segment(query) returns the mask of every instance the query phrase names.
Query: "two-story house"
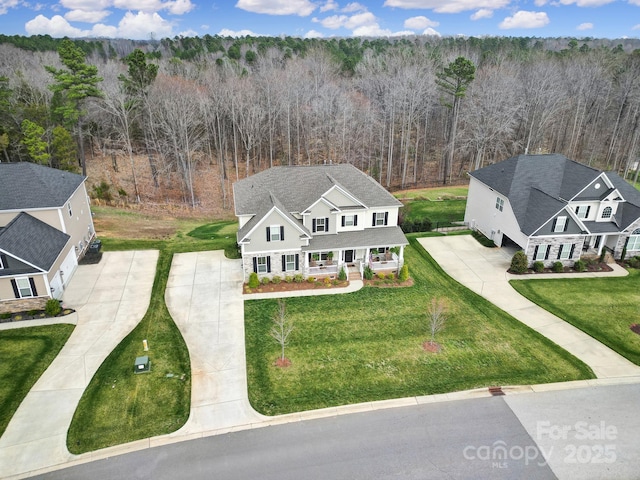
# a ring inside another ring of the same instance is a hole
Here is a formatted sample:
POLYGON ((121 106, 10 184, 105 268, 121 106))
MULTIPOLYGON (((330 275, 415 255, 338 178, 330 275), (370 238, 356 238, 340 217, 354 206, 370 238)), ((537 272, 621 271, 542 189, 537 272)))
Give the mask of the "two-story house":
POLYGON ((367 265, 374 271, 396 271, 402 266, 404 247, 409 243, 397 223, 401 203, 372 178, 350 164, 330 164, 332 165, 274 167, 237 182, 233 186, 235 209, 239 222, 237 240, 241 250, 245 281, 251 272, 256 272, 261 277, 283 277, 299 274, 316 277, 336 276, 343 266, 361 274, 367 265))
POLYGON ((31 163, 17 163, 0 163, 0 302, 8 302, 23 299, 61 298, 63 292, 78 264, 78 260, 84 253, 95 234, 88 195, 85 186, 85 177, 76 174, 31 163))
POLYGON ((464 222, 493 240, 498 247, 511 241, 523 249, 530 262, 541 261, 547 266, 557 261, 570 266, 586 251, 598 256, 605 248, 618 260, 624 254, 628 256, 640 254, 640 193, 614 172, 603 172, 568 159, 560 154, 522 155, 470 172, 470 183, 464 222))

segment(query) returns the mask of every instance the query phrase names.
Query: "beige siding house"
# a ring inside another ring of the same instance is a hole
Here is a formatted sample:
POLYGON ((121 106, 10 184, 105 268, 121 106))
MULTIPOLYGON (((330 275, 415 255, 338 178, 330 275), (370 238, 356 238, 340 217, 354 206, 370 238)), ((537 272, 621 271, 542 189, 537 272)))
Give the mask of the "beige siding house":
POLYGON ((584 254, 599 255, 606 249, 617 259, 626 256, 640 255, 640 193, 614 172, 603 172, 568 159, 560 154, 520 155, 470 173, 470 182, 465 220, 471 227, 481 232, 500 246, 512 243, 517 245, 526 253, 530 263, 540 261, 549 266, 557 261, 570 266, 584 254))
POLYGON ((8 304, 19 300, 36 299, 60 298, 78 264, 78 260, 85 252, 95 234, 88 195, 85 186, 85 178, 79 175, 30 163, 0 163, 0 308, 9 309, 8 304))
POLYGON ((239 220, 238 243, 241 249, 245 281, 252 271, 263 277, 302 275, 306 277, 335 277, 342 268, 361 275, 367 266, 375 271, 396 271, 402 266, 404 248, 408 243, 397 222, 399 208, 403 205, 373 179, 349 163, 316 166, 273 167, 234 184, 234 198, 236 214, 239 220))

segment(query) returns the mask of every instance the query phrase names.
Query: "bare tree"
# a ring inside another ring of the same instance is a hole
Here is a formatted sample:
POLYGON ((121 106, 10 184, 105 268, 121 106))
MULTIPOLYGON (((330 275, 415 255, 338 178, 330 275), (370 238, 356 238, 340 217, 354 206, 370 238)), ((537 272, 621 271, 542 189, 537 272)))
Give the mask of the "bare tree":
POLYGON ((436 345, 435 340, 436 334, 440 332, 444 328, 447 318, 448 306, 445 298, 433 297, 427 308, 427 317, 429 324, 430 341, 429 342, 430 345, 436 345))
POLYGON ((294 328, 293 322, 287 317, 285 300, 281 299, 278 299, 278 307, 273 317, 273 325, 270 334, 272 338, 274 338, 281 348, 281 355, 280 359, 283 363, 286 359, 285 354, 285 348, 288 344, 289 337, 294 328))

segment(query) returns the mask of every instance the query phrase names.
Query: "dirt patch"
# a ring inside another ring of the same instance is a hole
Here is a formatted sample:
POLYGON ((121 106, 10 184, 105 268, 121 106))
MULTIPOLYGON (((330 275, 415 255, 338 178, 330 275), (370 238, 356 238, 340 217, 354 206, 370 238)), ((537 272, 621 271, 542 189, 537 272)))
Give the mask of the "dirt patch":
POLYGON ((640 324, 633 324, 630 326, 630 330, 635 333, 640 335, 640 324))
POLYGON ((434 353, 438 353, 442 350, 442 346, 438 343, 434 341, 427 341, 422 344, 422 346, 423 350, 427 352, 434 353))
POLYGON ((286 358, 287 357, 283 358, 279 357, 274 363, 275 366, 281 368, 285 368, 290 367, 292 363, 290 359, 286 358))

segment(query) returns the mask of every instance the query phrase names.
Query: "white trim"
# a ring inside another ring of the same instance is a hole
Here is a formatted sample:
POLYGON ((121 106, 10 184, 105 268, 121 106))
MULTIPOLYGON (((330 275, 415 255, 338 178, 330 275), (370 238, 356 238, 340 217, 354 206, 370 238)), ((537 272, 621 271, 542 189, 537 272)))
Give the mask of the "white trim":
POLYGON ((323 193, 321 197, 325 197, 324 196, 329 194, 332 190, 336 189, 359 205, 363 208, 367 208, 367 206, 361 201, 356 197, 344 188, 340 187, 338 184, 334 184, 331 188, 324 193, 323 193))
POLYGON ((311 239, 311 236, 306 232, 297 224, 295 223, 285 214, 277 207, 273 206, 268 212, 266 212, 253 228, 252 228, 237 242, 240 244, 244 243, 244 240, 252 234, 257 229, 263 225, 265 218, 269 216, 275 210, 280 216, 297 230, 304 236, 311 239))
POLYGON ((320 197, 319 199, 314 202, 302 212, 302 215, 306 214, 310 214, 312 209, 320 202, 324 202, 327 206, 338 211, 339 211, 339 208, 334 204, 328 200, 323 197, 320 197))

